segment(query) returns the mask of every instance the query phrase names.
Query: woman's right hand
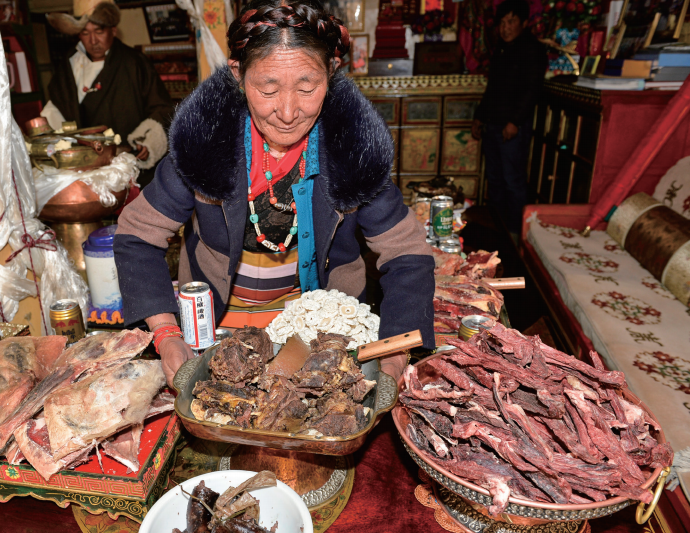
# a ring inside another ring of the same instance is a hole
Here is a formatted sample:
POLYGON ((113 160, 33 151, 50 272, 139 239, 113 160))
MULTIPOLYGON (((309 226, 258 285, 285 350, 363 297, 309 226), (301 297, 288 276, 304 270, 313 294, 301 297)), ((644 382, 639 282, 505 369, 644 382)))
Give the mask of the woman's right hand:
POLYGON ((180 337, 171 336, 162 340, 159 346, 159 351, 162 363, 162 367, 169 386, 173 387, 173 379, 177 371, 182 365, 186 361, 195 357, 191 347, 180 337))

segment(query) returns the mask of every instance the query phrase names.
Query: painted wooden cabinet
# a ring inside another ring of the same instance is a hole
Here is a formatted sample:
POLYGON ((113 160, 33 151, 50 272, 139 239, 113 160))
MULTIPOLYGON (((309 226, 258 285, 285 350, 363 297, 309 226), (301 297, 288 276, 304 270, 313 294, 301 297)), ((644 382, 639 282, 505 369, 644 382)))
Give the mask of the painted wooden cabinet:
POLYGON ((411 192, 407 186, 410 182, 427 180, 440 175, 452 178, 457 186, 462 186, 465 197, 481 201, 483 194, 483 186, 481 156, 481 143, 471 138, 471 124, 475 110, 485 89, 486 79, 482 76, 442 76, 388 77, 371 78, 355 77, 354 81, 375 106, 390 128, 395 144, 395 160, 392 172, 392 179, 401 189, 406 200, 410 200, 411 192))
MULTIPOLYGON (((652 126, 671 98, 675 95, 676 91, 599 91, 547 80, 534 117, 534 130, 529 162, 529 183, 538 203, 557 204, 579 204, 594 203, 601 197, 652 126)), ((690 155, 690 120, 686 117, 666 142, 631 193, 640 192, 652 193, 657 182, 680 158, 690 155)))

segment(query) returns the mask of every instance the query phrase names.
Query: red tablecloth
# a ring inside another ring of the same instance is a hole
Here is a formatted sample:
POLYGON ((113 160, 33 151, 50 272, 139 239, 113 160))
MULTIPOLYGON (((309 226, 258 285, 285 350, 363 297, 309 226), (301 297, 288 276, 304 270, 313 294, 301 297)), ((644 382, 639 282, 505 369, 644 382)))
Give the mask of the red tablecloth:
MULTIPOLYGON (((417 475, 418 468, 404 449, 390 416, 386 416, 370 436, 366 446, 356 454, 356 471, 353 491, 347 506, 335 523, 328 529, 328 533, 401 532, 446 533, 435 520, 433 510, 420 504, 414 496, 414 491, 420 481, 417 475)), ((32 498, 15 498, 9 502, 0 505, 0 533, 81 533, 70 509, 61 509, 52 503, 39 501, 32 498)), ((636 524, 634 518, 634 505, 612 516, 591 521, 592 533, 686 533, 689 524, 682 525, 668 509, 668 502, 663 512, 667 522, 662 528, 656 520, 644 528, 636 524)))

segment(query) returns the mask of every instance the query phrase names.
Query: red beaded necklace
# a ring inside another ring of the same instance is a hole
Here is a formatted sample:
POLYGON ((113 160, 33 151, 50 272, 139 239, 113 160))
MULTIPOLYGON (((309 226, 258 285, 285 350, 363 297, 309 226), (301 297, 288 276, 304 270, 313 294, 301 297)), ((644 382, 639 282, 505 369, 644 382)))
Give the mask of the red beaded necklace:
MULTIPOLYGON (((250 222, 254 224, 258 242, 275 252, 285 252, 291 241, 293 236, 297 234, 297 214, 296 205, 294 200, 290 205, 279 203, 274 193, 272 183, 273 176, 270 170, 270 161, 269 144, 263 139, 263 154, 262 167, 268 186, 270 204, 276 209, 283 212, 288 212, 290 211, 294 213, 293 224, 283 243, 276 244, 266 239, 266 236, 261 231, 258 223, 259 217, 254 208, 254 196, 251 189, 251 182, 249 186, 248 197, 250 211, 250 222)), ((306 168, 306 152, 308 144, 308 136, 304 141, 301 157, 299 164, 300 182, 304 179, 306 168)))

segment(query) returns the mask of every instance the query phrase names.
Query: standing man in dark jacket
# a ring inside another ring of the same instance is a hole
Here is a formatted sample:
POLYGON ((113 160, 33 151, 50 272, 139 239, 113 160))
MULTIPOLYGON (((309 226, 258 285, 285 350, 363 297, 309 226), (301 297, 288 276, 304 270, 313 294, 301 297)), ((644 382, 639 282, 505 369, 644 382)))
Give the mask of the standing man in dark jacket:
POLYGON ((482 139, 486 160, 486 174, 488 182, 488 200, 504 220, 510 232, 516 234, 520 231, 522 210, 527 201, 527 164, 534 108, 543 82, 547 61, 545 49, 526 27, 529 15, 529 6, 526 0, 506 0, 497 7, 496 19, 500 21, 500 40, 491 60, 486 91, 476 111, 472 127, 472 134, 475 139, 482 139))
POLYGON ((153 65, 143 54, 121 42, 116 36, 121 12, 112 0, 74 1, 74 14, 79 18, 63 13, 52 13, 47 15, 48 22, 62 33, 79 36, 79 41, 66 57, 55 65, 55 72, 49 85, 50 100, 40 115, 45 116, 53 129, 59 129, 64 121, 75 121, 80 128, 102 125, 107 125, 136 151, 139 168, 148 172, 139 178, 139 184, 146 185, 153 177, 153 168, 167 152, 167 129, 174 113, 174 104, 153 65))

